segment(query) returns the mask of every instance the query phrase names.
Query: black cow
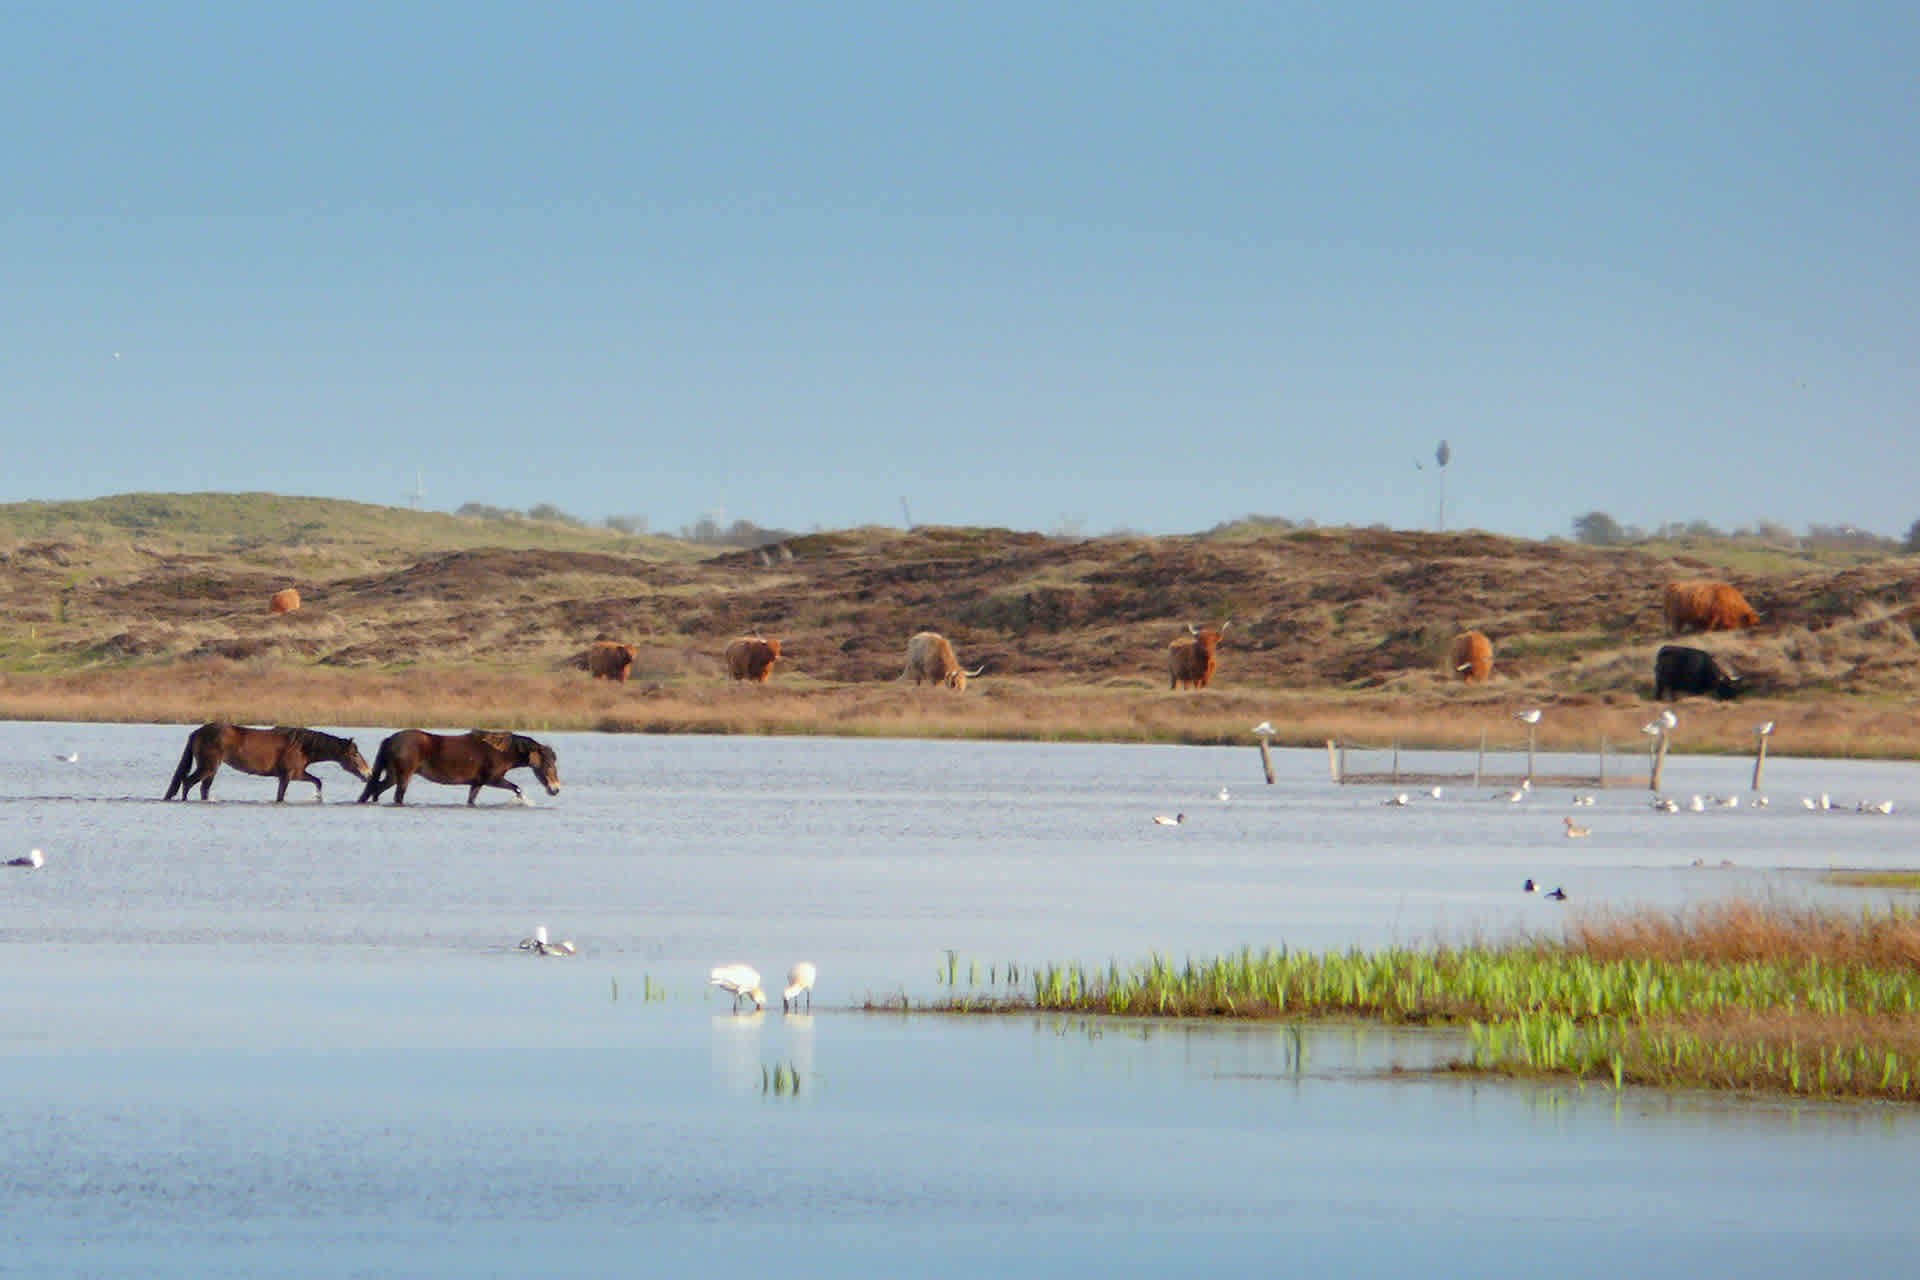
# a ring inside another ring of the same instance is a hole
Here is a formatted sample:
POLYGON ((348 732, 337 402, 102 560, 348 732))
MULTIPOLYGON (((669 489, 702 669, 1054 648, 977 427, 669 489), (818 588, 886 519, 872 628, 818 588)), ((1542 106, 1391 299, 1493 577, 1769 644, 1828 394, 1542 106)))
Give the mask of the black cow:
POLYGON ((1725 701, 1737 697, 1741 689, 1741 677, 1735 670, 1719 661, 1713 654, 1698 648, 1669 644, 1661 647, 1656 654, 1654 700, 1676 700, 1689 695, 1711 695, 1725 701))

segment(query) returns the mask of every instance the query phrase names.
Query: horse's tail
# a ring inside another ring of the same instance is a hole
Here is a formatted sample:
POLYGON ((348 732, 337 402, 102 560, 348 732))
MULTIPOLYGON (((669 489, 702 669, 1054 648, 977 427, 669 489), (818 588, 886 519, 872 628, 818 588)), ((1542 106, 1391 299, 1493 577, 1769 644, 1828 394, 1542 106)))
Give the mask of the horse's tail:
POLYGON ((365 803, 376 801, 381 793, 386 788, 391 772, 391 738, 382 742, 376 753, 369 775, 358 802, 365 803))
POLYGON ((182 799, 186 798, 185 781, 189 774, 195 761, 195 739, 192 735, 184 749, 179 763, 163 799, 172 800, 178 791, 182 799))

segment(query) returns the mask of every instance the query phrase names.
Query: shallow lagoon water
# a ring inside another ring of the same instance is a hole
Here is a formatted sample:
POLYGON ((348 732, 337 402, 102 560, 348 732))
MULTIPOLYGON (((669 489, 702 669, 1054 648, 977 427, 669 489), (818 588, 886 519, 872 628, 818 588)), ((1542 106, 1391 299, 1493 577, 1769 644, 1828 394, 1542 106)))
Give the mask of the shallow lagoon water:
MULTIPOLYGON (((1816 1266, 1884 1270, 1920 1241, 1904 1202, 1917 1122, 1903 1111, 1478 1082, 1414 1073, 1457 1049, 1449 1036, 1356 1028, 1153 1026, 1075 1018, 954 1019, 855 1012, 868 994, 939 997, 951 950, 962 977, 1006 964, 1212 953, 1238 946, 1340 947, 1549 930, 1582 904, 1678 905, 1733 893, 1856 903, 1886 898, 1820 887, 1818 869, 1912 864, 1920 773, 1909 766, 1770 760, 1771 808, 1656 815, 1641 792, 1612 791, 1584 810, 1544 792, 1514 806, 1469 789, 1391 809, 1382 790, 1330 785, 1322 752, 1278 752, 1279 785, 1264 786, 1254 750, 555 735, 566 790, 525 807, 419 782, 407 808, 353 806, 354 781, 324 765, 330 802, 271 804, 272 783, 222 770, 211 805, 159 803, 185 728, 0 725, 0 854, 44 847, 47 869, 0 878, 0 1061, 6 1077, 0 1275, 586 1275, 694 1269, 705 1275, 890 1268, 942 1275, 1336 1267, 1388 1275, 1445 1270, 1788 1274, 1816 1266), (711 964, 745 959, 774 981, 799 957, 822 971, 812 1017, 736 1017, 702 983, 711 964), (514 948, 539 922, 580 944, 578 957, 543 961, 514 948), (1803 811, 1800 794, 1895 801, 1892 817, 1803 811), (1526 876, 1568 887, 1564 906, 1518 893, 1526 876), (1558 836, 1566 813, 1595 828, 1584 842, 1558 836)), ((1679 758, 1667 766, 1673 793, 1738 791, 1749 763, 1679 758)))

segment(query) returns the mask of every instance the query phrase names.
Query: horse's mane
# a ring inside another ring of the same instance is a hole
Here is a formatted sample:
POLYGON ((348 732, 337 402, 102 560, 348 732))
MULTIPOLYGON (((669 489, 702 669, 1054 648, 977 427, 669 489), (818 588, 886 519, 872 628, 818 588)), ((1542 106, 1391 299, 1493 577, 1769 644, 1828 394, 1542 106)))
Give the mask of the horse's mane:
POLYGON ((545 749, 538 741, 525 735, 506 731, 474 729, 470 731, 470 736, 492 749, 515 756, 520 759, 531 759, 545 749))
POLYGON ((305 727, 289 726, 276 726, 275 731, 286 736, 290 745, 297 747, 311 758, 343 754, 350 744, 350 739, 305 727))

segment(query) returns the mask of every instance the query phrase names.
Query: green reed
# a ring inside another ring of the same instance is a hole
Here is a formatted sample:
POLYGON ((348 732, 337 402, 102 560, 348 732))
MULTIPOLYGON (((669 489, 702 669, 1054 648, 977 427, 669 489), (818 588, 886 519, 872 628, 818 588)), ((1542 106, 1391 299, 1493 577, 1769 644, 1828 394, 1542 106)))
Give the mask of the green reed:
POLYGON ((996 991, 970 986, 936 1007, 959 1012, 1053 1011, 1155 1017, 1266 1019, 1363 1018, 1403 1024, 1465 1025, 1469 1030, 1473 1058, 1461 1068, 1511 1074, 1550 1073, 1624 1084, 1752 1089, 1825 1097, 1870 1097, 1920 1102, 1920 959, 1821 955, 1789 946, 1752 958, 1728 960, 1661 953, 1601 958, 1570 946, 1529 941, 1505 946, 1312 953, 1246 948, 1219 957, 1179 960, 1156 953, 1131 966, 1056 965, 1005 969, 1009 980, 996 991))

